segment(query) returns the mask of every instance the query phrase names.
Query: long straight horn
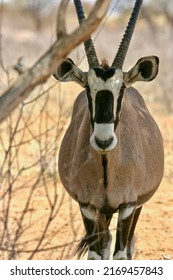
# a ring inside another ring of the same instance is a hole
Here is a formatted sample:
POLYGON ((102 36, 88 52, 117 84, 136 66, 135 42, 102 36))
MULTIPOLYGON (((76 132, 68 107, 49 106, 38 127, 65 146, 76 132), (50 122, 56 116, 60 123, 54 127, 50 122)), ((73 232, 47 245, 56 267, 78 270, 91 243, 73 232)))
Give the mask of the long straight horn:
POLYGON ((117 53, 112 64, 112 67, 114 67, 122 69, 123 65, 130 42, 135 28, 136 23, 139 13, 143 0, 136 0, 134 8, 127 26, 121 42, 118 49, 117 53))
MULTIPOLYGON (((84 43, 86 53, 89 66, 91 68, 99 66, 99 62, 96 53, 91 37, 88 37, 90 38, 86 41, 84 43)), ((79 23, 80 25, 85 19, 85 15, 83 9, 82 4, 80 0, 74 0, 74 2, 79 23)))

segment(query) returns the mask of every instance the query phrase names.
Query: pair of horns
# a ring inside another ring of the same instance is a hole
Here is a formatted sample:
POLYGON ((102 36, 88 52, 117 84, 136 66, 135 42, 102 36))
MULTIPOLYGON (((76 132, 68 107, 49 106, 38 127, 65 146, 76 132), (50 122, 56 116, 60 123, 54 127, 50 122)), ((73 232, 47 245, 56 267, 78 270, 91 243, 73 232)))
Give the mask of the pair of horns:
MULTIPOLYGON (((136 0, 132 13, 127 26, 121 42, 119 46, 118 50, 111 66, 112 67, 118 68, 122 69, 126 54, 129 47, 130 43, 135 27, 136 23, 139 13, 143 0, 136 0)), ((84 43, 86 53, 88 62, 90 68, 97 67, 100 65, 97 57, 93 42, 90 36, 89 39, 86 41, 84 43)), ((74 2, 78 18, 79 24, 80 24, 85 20, 85 16, 82 5, 81 0, 74 0, 74 2)))

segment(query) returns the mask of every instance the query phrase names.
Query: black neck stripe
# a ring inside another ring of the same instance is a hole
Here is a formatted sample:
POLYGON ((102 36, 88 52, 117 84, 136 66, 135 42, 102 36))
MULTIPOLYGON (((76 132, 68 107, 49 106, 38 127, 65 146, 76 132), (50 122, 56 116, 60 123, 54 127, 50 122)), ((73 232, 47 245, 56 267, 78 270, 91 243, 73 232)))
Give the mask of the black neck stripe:
POLYGON ((107 166, 108 162, 107 157, 106 155, 102 155, 102 161, 103 173, 104 187, 107 188, 108 182, 107 170, 107 166))

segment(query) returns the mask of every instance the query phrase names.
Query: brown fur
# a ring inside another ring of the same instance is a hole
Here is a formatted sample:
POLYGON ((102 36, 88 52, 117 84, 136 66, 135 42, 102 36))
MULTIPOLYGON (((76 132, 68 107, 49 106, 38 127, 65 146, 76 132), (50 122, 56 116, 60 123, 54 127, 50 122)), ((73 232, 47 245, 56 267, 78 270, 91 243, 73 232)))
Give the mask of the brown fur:
POLYGON ((108 64, 107 60, 105 59, 103 59, 101 64, 101 68, 103 68, 105 70, 109 69, 110 67, 108 64))
MULTIPOLYGON (((92 130, 90 121, 87 98, 85 90, 79 94, 74 104, 73 112, 71 122, 62 142, 59 157, 59 169, 60 177, 64 186, 68 192, 77 202, 91 205, 106 214, 113 214, 121 205, 132 204, 140 205, 148 201, 157 189, 161 181, 163 175, 164 159, 162 138, 158 127, 149 112, 141 95, 133 88, 126 90, 123 102, 120 121, 115 133, 118 139, 118 144, 112 151, 107 154, 107 186, 105 189, 102 161, 101 155, 91 147, 89 141, 92 130)), ((79 245, 77 251, 81 254, 86 250, 87 241, 86 236, 79 245)))
POLYGON ((98 209, 108 206, 116 209, 122 204, 137 202, 139 204, 146 202, 158 188, 163 175, 163 144, 160 132, 156 124, 145 105, 143 98, 134 88, 130 88, 126 93, 123 102, 120 122, 117 128, 116 133, 118 139, 118 143, 114 150, 107 154, 108 164, 108 187, 105 189, 103 181, 103 170, 102 166, 101 155, 90 147, 89 139, 91 134, 91 129, 86 93, 82 92, 77 98, 75 102, 71 122, 62 142, 59 157, 59 171, 62 182, 68 192, 76 201, 87 204, 90 203, 98 209))

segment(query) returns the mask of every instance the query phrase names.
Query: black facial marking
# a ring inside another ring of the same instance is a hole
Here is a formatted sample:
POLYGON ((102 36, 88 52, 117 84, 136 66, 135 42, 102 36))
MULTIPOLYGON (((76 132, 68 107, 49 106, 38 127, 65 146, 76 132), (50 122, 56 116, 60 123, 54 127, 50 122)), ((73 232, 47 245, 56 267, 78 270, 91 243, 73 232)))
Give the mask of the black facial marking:
POLYGON ((139 72, 141 72, 141 75, 144 77, 142 78, 149 79, 152 75, 153 65, 151 61, 149 60, 145 61, 144 61, 139 64, 139 72))
POLYGON ((92 98, 90 94, 90 90, 89 87, 86 87, 87 96, 88 100, 89 109, 90 113, 90 121, 93 129, 94 129, 94 125, 93 114, 92 102, 92 98))
POLYGON ((95 136, 95 140, 98 146, 99 147, 104 150, 111 145, 112 141, 113 141, 113 137, 111 137, 107 140, 101 140, 96 137, 95 136))
POLYGON ((98 68, 93 68, 96 74, 96 76, 100 78, 105 81, 112 77, 114 74, 116 70, 115 68, 111 68, 104 70, 106 69, 98 68))
POLYGON ((99 91, 96 95, 95 104, 95 116, 94 121, 97 123, 113 123, 114 119, 113 112, 114 99, 113 95, 110 91, 106 90, 101 90, 103 91, 99 91))

